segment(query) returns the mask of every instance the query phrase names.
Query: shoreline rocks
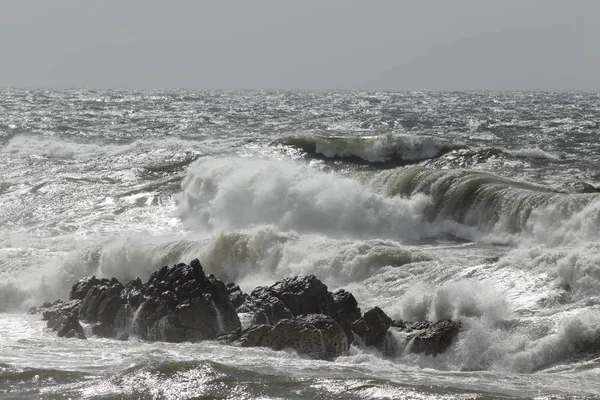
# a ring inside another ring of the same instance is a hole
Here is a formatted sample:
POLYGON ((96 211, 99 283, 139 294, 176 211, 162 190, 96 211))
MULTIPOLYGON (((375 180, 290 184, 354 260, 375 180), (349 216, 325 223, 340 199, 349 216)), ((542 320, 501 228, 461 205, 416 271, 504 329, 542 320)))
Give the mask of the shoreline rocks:
POLYGON ((86 338, 79 320, 92 324, 91 333, 100 337, 126 340, 132 334, 146 340, 172 342, 214 340, 244 347, 257 346, 279 350, 290 348, 311 358, 329 360, 348 353, 351 344, 357 340, 359 345, 377 348, 384 356, 395 357, 407 351, 435 356, 449 347, 461 329, 460 323, 451 321, 405 323, 392 320, 378 306, 362 314, 354 295, 342 289, 332 293, 325 284, 313 275, 283 279, 268 287, 257 287, 249 294, 244 292, 234 283, 224 283, 212 275, 206 275, 199 261, 195 259, 189 264, 182 263, 172 266, 164 266, 153 273, 145 284, 138 278, 124 285, 116 279, 99 279, 94 276, 82 279, 73 283, 68 302, 58 301, 31 309, 30 313, 41 313, 48 324, 59 336, 86 338))

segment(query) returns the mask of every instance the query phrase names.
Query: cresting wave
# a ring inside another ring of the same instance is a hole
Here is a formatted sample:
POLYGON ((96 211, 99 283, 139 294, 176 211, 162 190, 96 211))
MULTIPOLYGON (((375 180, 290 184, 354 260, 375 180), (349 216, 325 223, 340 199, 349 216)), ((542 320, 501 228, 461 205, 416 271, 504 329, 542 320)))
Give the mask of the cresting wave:
POLYGON ((309 156, 316 157, 323 157, 329 159, 338 159, 358 163, 371 163, 375 165, 382 164, 386 166, 414 164, 420 161, 438 157, 453 150, 466 148, 465 144, 449 142, 432 136, 396 135, 389 134, 380 136, 346 137, 312 135, 290 136, 277 141, 277 144, 294 147, 301 150, 309 156))
POLYGON ((276 226, 279 230, 322 234, 340 238, 388 238, 400 241, 417 241, 427 238, 448 236, 470 237, 473 233, 471 229, 449 221, 432 224, 423 218, 432 201, 426 196, 419 194, 406 198, 379 193, 355 179, 334 173, 327 173, 298 162, 229 157, 225 158, 202 158, 192 165, 182 183, 183 192, 178 199, 178 214, 187 228, 196 231, 233 230, 268 224, 276 226))
POLYGON ((600 221, 600 196, 596 194, 574 194, 560 193, 550 189, 523 182, 508 179, 484 172, 461 170, 434 170, 423 167, 412 167, 382 172, 372 181, 372 185, 391 196, 410 197, 420 194, 428 195, 431 201, 423 212, 429 222, 449 219, 465 225, 477 227, 482 232, 489 232, 501 235, 526 234, 548 244, 561 244, 578 240, 596 240, 599 236, 598 228, 600 221))

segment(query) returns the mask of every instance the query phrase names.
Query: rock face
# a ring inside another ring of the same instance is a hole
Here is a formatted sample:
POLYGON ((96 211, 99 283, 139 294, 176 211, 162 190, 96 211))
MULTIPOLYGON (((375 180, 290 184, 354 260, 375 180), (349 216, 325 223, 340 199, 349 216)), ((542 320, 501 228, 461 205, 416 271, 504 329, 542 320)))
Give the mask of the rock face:
POLYGON ((163 267, 153 273, 145 284, 138 278, 124 285, 115 279, 99 279, 93 276, 73 283, 68 302, 45 303, 42 307, 30 309, 30 313, 42 312, 48 326, 60 336, 86 338, 78 319, 94 325, 90 328, 95 336, 126 340, 131 333, 147 340, 174 342, 210 340, 214 339, 243 346, 261 346, 278 350, 289 348, 312 358, 330 360, 346 353, 356 337, 359 346, 376 346, 385 356, 396 357, 407 351, 435 356, 449 347, 461 329, 460 323, 451 321, 406 323, 392 320, 377 306, 363 315, 353 295, 342 289, 333 293, 314 275, 284 279, 268 287, 258 287, 249 294, 245 293, 234 283, 225 284, 212 275, 207 276, 198 260, 189 263, 163 267), (238 314, 244 316, 245 325, 243 330, 238 314))
POLYGON ((274 350, 280 350, 288 348, 296 350, 299 354, 303 354, 316 359, 331 360, 347 352, 349 347, 345 332, 339 324, 330 317, 322 314, 312 314, 289 319, 283 319, 273 326, 269 325, 255 325, 244 333, 239 342, 244 347, 253 346, 268 347, 274 350))
POLYGON ((142 301, 136 313, 137 317, 133 324, 133 332, 147 339, 175 342, 188 341, 196 341, 216 338, 220 334, 224 334, 238 330, 241 326, 237 313, 231 301, 225 284, 217 279, 212 275, 206 276, 198 260, 193 260, 190 265, 180 264, 170 268, 164 267, 152 274, 142 291, 142 301))
POLYGON ((250 326, 263 324, 274 325, 279 321, 312 314, 318 314, 329 316, 341 326, 345 333, 348 343, 352 343, 353 335, 349 325, 361 316, 360 310, 354 297, 351 293, 341 290, 335 293, 329 292, 327 286, 314 276, 314 275, 303 277, 295 277, 282 280, 269 287, 258 287, 249 295, 241 293, 238 287, 231 286, 230 296, 234 302, 242 304, 236 309, 240 313, 247 313, 253 315, 250 326))
POLYGON ((418 322, 409 326, 408 329, 409 334, 406 338, 409 340, 408 349, 414 353, 423 353, 434 356, 443 352, 451 345, 454 339, 460 331, 461 327, 460 323, 447 320, 446 321, 430 322, 418 322))
POLYGON ((351 328, 362 340, 367 346, 379 346, 385 338, 386 333, 392 324, 392 319, 385 314, 380 308, 376 307, 366 312, 360 319, 352 323, 351 328))
POLYGON ((43 320, 47 321, 47 327, 56 332, 59 337, 65 337, 69 338, 73 337, 83 339, 87 339, 78 318, 78 310, 82 300, 75 300, 67 302, 63 302, 59 300, 51 304, 44 304, 39 311, 43 311, 43 320))

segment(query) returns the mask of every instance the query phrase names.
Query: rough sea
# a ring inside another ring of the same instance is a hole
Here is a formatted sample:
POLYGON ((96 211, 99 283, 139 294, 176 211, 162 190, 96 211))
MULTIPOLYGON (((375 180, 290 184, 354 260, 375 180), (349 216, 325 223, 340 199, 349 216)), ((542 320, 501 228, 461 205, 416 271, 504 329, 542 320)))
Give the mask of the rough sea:
POLYGON ((600 398, 600 99, 598 93, 403 92, 32 90, 0 89, 0 399, 186 399, 190 398, 267 399, 471 399, 520 398, 551 399, 600 398), (312 360, 290 351, 235 347, 211 342, 173 344, 145 342, 134 337, 124 342, 89 335, 88 340, 58 338, 37 315, 27 315, 28 307, 66 297, 74 280, 87 276, 147 279, 156 268, 199 258, 205 270, 248 291, 286 277, 314 274, 333 290, 344 288, 354 294, 363 312, 377 305, 393 318, 412 321, 452 319, 462 321, 463 329, 447 352, 437 356, 408 354, 389 360, 376 351, 354 347, 333 362, 312 360))

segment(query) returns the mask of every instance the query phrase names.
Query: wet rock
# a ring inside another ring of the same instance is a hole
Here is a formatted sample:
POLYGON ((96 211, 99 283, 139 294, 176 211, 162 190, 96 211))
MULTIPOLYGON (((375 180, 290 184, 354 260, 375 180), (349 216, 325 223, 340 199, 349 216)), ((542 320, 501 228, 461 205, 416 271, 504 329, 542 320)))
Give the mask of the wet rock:
POLYGON ((242 305, 250 296, 242 291, 239 286, 231 282, 226 284, 226 286, 230 300, 236 309, 242 305))
POLYGON ((48 318, 47 327, 56 332, 59 337, 87 339, 77 317, 73 312, 55 312, 48 318))
POLYGON ((199 261, 195 259, 188 265, 182 263, 171 267, 164 267, 152 274, 148 282, 141 290, 143 294, 139 308, 134 312, 135 320, 132 325, 133 332, 146 339, 174 342, 207 340, 238 330, 241 326, 237 313, 231 301, 226 285, 212 275, 206 276, 199 261))
POLYGON ((92 333, 97 336, 107 338, 114 338, 116 335, 116 331, 114 325, 106 323, 102 323, 92 327, 92 333))
POLYGON ((451 345, 454 339, 460 331, 461 327, 461 323, 448 320, 435 322, 418 322, 411 325, 407 328, 408 335, 407 340, 409 341, 408 350, 414 353, 422 353, 434 356, 443 352, 451 345))
POLYGON ((290 319, 294 317, 292 313, 280 299, 270 292, 269 288, 263 287, 259 287, 252 291, 251 295, 246 297, 243 304, 237 308, 237 312, 242 313, 247 313, 253 315, 251 323, 251 326, 263 324, 273 325, 278 321, 284 319, 290 319))
POLYGON ((291 312, 295 316, 314 314, 321 314, 333 317, 336 314, 333 296, 328 290, 327 286, 313 275, 303 277, 295 277, 282 280, 277 282, 268 289, 271 294, 280 299, 291 312))
POLYGON ((318 314, 312 314, 289 319, 280 320, 275 326, 265 325, 257 325, 250 328, 244 333, 239 341, 240 345, 246 347, 268 347, 274 350, 279 350, 290 348, 301 354, 317 359, 331 360, 348 352, 349 346, 345 332, 339 324, 329 316, 318 314))
POLYGON ((55 317, 55 315, 64 314, 72 314, 77 317, 79 308, 82 300, 72 300, 65 302, 57 300, 48 307, 42 310, 42 320, 47 321, 55 317))
POLYGON ((361 318, 360 318, 351 324, 352 331, 358 335, 367 346, 381 346, 385 338, 386 333, 392 325, 392 320, 380 308, 376 307, 366 312, 361 318))
POLYGON ((98 279, 94 276, 91 276, 78 280, 72 285, 69 297, 69 300, 83 300, 86 296, 89 290, 95 287, 102 286, 110 286, 118 282, 117 278, 107 279, 98 279))
POLYGON ((334 315, 331 316, 344 328, 349 344, 353 344, 354 336, 352 330, 352 324, 361 317, 361 311, 354 296, 350 293, 342 289, 332 294, 334 309, 334 315))
POLYGON ((120 294, 124 286, 114 278, 111 280, 96 280, 98 284, 88 289, 86 295, 82 301, 79 311, 79 316, 83 321, 94 322, 98 321, 104 323, 112 324, 119 309, 122 304, 120 294))

